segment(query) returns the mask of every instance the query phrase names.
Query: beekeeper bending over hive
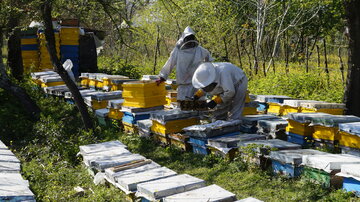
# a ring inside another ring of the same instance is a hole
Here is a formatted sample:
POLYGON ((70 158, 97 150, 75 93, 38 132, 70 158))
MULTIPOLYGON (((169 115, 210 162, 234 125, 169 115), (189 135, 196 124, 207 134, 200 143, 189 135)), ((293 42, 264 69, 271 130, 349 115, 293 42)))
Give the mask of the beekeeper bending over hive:
POLYGON ((248 81, 246 76, 243 70, 236 66, 230 63, 225 62, 217 63, 206 62, 201 64, 196 70, 192 79, 192 83, 195 88, 200 89, 194 94, 194 99, 198 99, 208 93, 213 96, 211 101, 206 104, 207 107, 212 109, 216 107, 216 109, 214 112, 214 118, 218 120, 224 120, 228 118, 229 120, 241 119, 243 110, 245 105, 245 100, 247 88, 248 81))
POLYGON ((187 97, 192 97, 196 90, 192 85, 191 81, 194 73, 199 64, 203 62, 212 61, 209 51, 199 45, 197 39, 196 41, 195 33, 190 27, 186 27, 179 40, 177 41, 176 46, 172 51, 169 58, 161 70, 159 76, 161 78, 156 81, 159 85, 162 82, 166 81, 166 80, 173 69, 176 65, 176 83, 178 84, 177 95, 177 100, 179 101, 186 100, 187 97))

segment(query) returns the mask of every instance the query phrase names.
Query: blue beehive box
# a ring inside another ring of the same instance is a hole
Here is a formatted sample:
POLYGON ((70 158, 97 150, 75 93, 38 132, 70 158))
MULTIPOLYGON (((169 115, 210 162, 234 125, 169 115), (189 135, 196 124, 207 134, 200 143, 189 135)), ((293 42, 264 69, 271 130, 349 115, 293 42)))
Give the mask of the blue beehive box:
POLYGON ((36 44, 29 44, 27 45, 21 45, 21 50, 26 50, 24 51, 28 50, 30 51, 33 50, 38 50, 38 45, 36 44))
POLYGON ((274 174, 278 174, 283 175, 289 178, 299 177, 301 175, 303 168, 301 165, 302 161, 302 156, 307 155, 316 155, 327 154, 326 152, 322 152, 317 150, 309 149, 301 149, 297 150, 289 150, 275 151, 271 151, 270 156, 270 158, 272 162, 272 169, 274 173, 274 174))
POLYGON ((258 104, 257 111, 260 112, 266 112, 268 108, 268 104, 267 103, 263 103, 259 102, 258 104))
POLYGON ((312 145, 313 143, 314 142, 312 137, 310 136, 304 136, 289 132, 286 132, 287 136, 287 141, 293 143, 298 144, 304 147, 308 147, 312 145))
POLYGON ((150 117, 150 112, 148 113, 137 113, 123 112, 124 114, 122 120, 124 122, 131 124, 135 124, 138 122, 136 121, 147 119, 151 118, 150 117))
POLYGON ((208 155, 210 153, 208 149, 206 148, 208 147, 198 145, 190 142, 190 143, 192 147, 193 153, 198 154, 204 155, 208 155))
POLYGON ((345 164, 341 165, 341 172, 336 175, 339 176, 343 177, 343 189, 347 191, 355 193, 356 195, 360 197, 360 164, 345 164))

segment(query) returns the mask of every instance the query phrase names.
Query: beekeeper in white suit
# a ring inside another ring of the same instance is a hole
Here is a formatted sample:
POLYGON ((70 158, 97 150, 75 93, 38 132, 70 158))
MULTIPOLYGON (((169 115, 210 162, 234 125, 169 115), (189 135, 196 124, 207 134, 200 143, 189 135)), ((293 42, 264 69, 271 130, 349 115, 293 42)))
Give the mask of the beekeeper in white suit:
POLYGON ((177 100, 181 101, 193 96, 196 90, 192 85, 192 78, 195 71, 198 66, 203 62, 212 61, 212 59, 209 51, 199 45, 197 39, 196 41, 195 33, 190 27, 186 27, 179 40, 177 41, 176 46, 171 53, 169 58, 161 70, 159 76, 161 78, 156 81, 158 84, 165 81, 176 65, 176 83, 178 84, 177 93, 177 100))
POLYGON ((207 107, 212 109, 216 107, 216 109, 214 112, 214 118, 218 120, 224 120, 228 119, 232 120, 241 119, 243 110, 245 105, 245 101, 248 82, 248 80, 243 70, 236 66, 230 63, 225 62, 217 63, 206 62, 201 64, 196 70, 192 79, 192 83, 195 88, 200 89, 195 93, 194 98, 197 99, 205 95, 206 92, 213 96, 211 101, 206 104, 207 107))

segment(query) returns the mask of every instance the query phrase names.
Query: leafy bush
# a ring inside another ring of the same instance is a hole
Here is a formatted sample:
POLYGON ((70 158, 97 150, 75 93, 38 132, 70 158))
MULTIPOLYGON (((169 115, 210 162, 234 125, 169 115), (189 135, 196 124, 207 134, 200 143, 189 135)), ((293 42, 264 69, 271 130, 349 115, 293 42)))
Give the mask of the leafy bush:
POLYGON ((104 73, 116 75, 122 75, 130 77, 128 78, 138 79, 141 77, 141 73, 139 69, 139 67, 135 66, 132 64, 127 62, 119 57, 109 57, 103 56, 98 58, 98 62, 99 70, 100 71, 104 73))

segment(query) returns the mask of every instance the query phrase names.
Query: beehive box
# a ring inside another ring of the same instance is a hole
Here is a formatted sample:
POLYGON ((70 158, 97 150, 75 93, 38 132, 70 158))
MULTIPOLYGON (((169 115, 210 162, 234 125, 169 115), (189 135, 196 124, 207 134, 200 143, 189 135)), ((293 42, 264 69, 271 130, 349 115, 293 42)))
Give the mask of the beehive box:
POLYGON ((309 102, 311 103, 304 102, 300 104, 301 108, 301 112, 305 113, 308 112, 321 112, 330 114, 335 115, 343 115, 345 107, 345 104, 333 103, 315 103, 309 102))
POLYGON ((279 118, 277 119, 263 120, 259 120, 258 123, 258 129, 257 133, 265 135, 269 138, 275 139, 279 139, 286 140, 287 138, 286 133, 285 135, 285 130, 288 125, 288 123, 286 120, 279 118))
POLYGON ((151 133, 152 120, 148 119, 143 119, 145 120, 141 120, 137 121, 138 131, 139 129, 139 135, 141 136, 148 137, 152 134, 151 133))
POLYGON ((354 195, 360 196, 360 164, 346 164, 341 166, 341 172, 336 175, 344 178, 343 181, 343 189, 349 192, 352 192, 356 194, 354 195))
POLYGON ((240 125, 241 121, 238 120, 226 121, 219 120, 209 124, 191 126, 183 129, 186 133, 187 135, 191 137, 204 138, 208 138, 222 135, 238 131, 240 131, 240 125))
POLYGON ((286 131, 290 133, 291 133, 303 136, 312 137, 313 132, 314 134, 314 130, 313 126, 310 125, 310 123, 303 123, 299 122, 289 119, 288 120, 288 126, 286 127, 286 131))
POLYGON ((324 103, 326 102, 311 100, 284 100, 283 105, 283 115, 286 115, 290 113, 296 113, 301 112, 301 104, 304 103, 324 103))
POLYGON ((129 124, 133 125, 137 123, 137 121, 147 119, 149 119, 150 116, 150 112, 143 112, 135 113, 131 113, 121 110, 124 114, 122 120, 124 122, 128 124, 129 124))
POLYGON ((338 135, 339 143, 340 145, 353 148, 360 149, 360 122, 354 122, 352 123, 347 123, 339 124, 339 129, 340 131, 338 135))
POLYGON ((336 188, 341 187, 342 183, 342 178, 335 175, 340 171, 341 165, 348 164, 360 164, 360 158, 355 156, 344 154, 328 154, 326 155, 313 155, 309 156, 307 155, 303 156, 304 174, 305 177, 322 185, 325 187, 329 187, 332 186, 336 188))
POLYGON ((154 140, 164 146, 166 146, 170 145, 170 140, 167 134, 165 135, 158 133, 154 133, 153 136, 154 140))
POLYGON ((136 131, 138 131, 136 126, 135 124, 131 124, 127 122, 122 121, 123 126, 124 128, 124 132, 134 134, 138 132, 136 131))
POLYGON ((270 103, 269 101, 268 106, 267 113, 270 114, 279 115, 277 116, 282 116, 284 112, 284 109, 282 105, 278 103, 270 103))
POLYGON ((239 142, 239 148, 244 147, 255 144, 260 146, 257 149, 256 147, 256 152, 262 155, 267 155, 269 154, 271 149, 284 150, 294 150, 301 149, 301 146, 297 144, 291 143, 286 141, 275 139, 271 139, 267 140, 257 140, 249 141, 239 142))
POLYGON ((166 95, 166 91, 163 83, 159 85, 157 85, 157 83, 153 81, 133 81, 131 82, 127 82, 122 85, 123 87, 123 95, 125 98, 144 97, 164 96, 164 99, 166 95))
POLYGON ((107 157, 102 159, 98 159, 94 161, 91 162, 90 166, 95 169, 102 172, 107 168, 113 167, 121 165, 126 164, 137 161, 146 159, 146 158, 140 155, 136 154, 132 154, 125 156, 126 155, 116 156, 107 157))
POLYGON ((64 82, 60 76, 42 76, 40 79, 41 83, 41 86, 42 88, 47 87, 62 85, 66 84, 64 82))
POLYGON ((103 151, 87 154, 82 155, 83 157, 83 162, 86 166, 90 167, 91 163, 97 160, 101 160, 117 156, 127 156, 131 155, 131 151, 130 153, 126 148, 122 147, 118 147, 118 148, 111 149, 103 151))
POLYGON ((288 132, 286 132, 287 137, 287 141, 293 143, 298 144, 305 148, 307 148, 313 145, 314 144, 314 140, 313 140, 312 136, 307 136, 299 135, 294 133, 288 132))
POLYGON ((183 201, 192 202, 220 202, 235 201, 236 199, 236 195, 216 185, 210 185, 208 186, 190 191, 184 192, 182 193, 169 196, 163 199, 164 202, 178 202, 183 201))
POLYGON ((79 146, 81 156, 82 155, 94 153, 120 148, 124 148, 128 147, 119 141, 117 140, 115 141, 111 141, 100 143, 85 145, 79 146))
POLYGON ((109 125, 108 117, 109 111, 109 109, 105 108, 101 109, 95 110, 95 114, 97 118, 100 125, 104 125, 105 126, 109 125))
POLYGON ((242 132, 247 133, 256 133, 258 129, 258 121, 261 120, 266 120, 277 119, 278 117, 272 115, 262 114, 260 115, 248 115, 243 117, 242 119, 242 123, 240 129, 242 132))
POLYGON ((151 201, 154 200, 159 200, 165 197, 172 195, 189 191, 200 188, 205 186, 205 181, 192 176, 185 174, 181 174, 183 175, 178 175, 148 182, 139 184, 137 186, 137 191, 138 189, 137 195, 151 201))
POLYGON ((142 172, 134 173, 126 175, 122 175, 118 177, 116 177, 116 183, 118 187, 126 192, 132 192, 137 191, 137 186, 147 182, 151 183, 153 181, 158 180, 176 175, 177 173, 165 167, 159 167, 161 168, 156 168, 148 170, 142 172))
POLYGON ((133 163, 115 167, 105 169, 105 174, 106 178, 110 183, 114 184, 117 182, 117 178, 122 176, 131 174, 138 173, 161 167, 160 165, 148 159, 144 160, 133 163))
POLYGON ((169 134, 168 136, 170 141, 170 145, 171 145, 180 149, 184 151, 188 151, 192 148, 191 147, 190 143, 188 143, 189 137, 185 135, 179 133, 175 133, 173 134, 169 134))
POLYGON ((182 119, 178 120, 168 121, 164 124, 162 124, 155 120, 153 120, 153 123, 151 127, 151 131, 155 133, 164 135, 174 133, 178 133, 180 132, 186 127, 199 124, 200 122, 198 118, 191 118, 187 119, 182 119))
POLYGON ((223 148, 238 148, 239 146, 239 142, 254 140, 264 140, 266 137, 262 135, 256 134, 244 134, 238 133, 240 134, 232 134, 208 139, 208 143, 207 144, 214 147, 223 148))
POLYGON ((290 178, 297 177, 301 175, 303 168, 301 164, 302 164, 302 156, 307 155, 324 155, 329 153, 318 151, 319 150, 307 149, 300 149, 298 150, 291 150, 271 151, 270 154, 270 158, 272 161, 272 168, 274 173, 278 174, 283 175, 290 178))
POLYGON ((151 113, 150 116, 151 119, 156 121, 164 125, 169 122, 172 121, 189 119, 193 118, 197 118, 199 117, 199 113, 194 111, 183 111, 179 109, 174 109, 170 110, 166 110, 156 111, 151 113))

